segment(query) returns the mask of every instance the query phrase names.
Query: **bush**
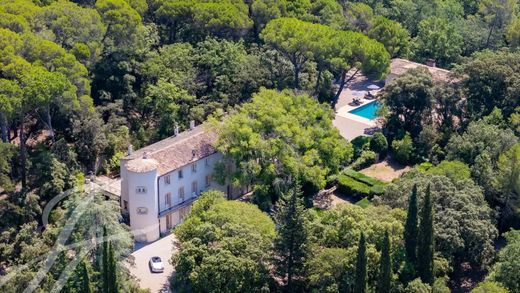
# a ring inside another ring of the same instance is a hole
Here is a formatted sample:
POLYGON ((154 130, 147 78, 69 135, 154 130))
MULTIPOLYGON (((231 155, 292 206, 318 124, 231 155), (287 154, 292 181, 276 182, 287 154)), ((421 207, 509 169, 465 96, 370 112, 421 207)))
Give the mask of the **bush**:
POLYGON ((413 143, 410 134, 407 132, 404 137, 400 140, 394 140, 392 143, 392 148, 394 153, 394 157, 399 163, 404 164, 408 164, 410 161, 413 151, 413 143))
POLYGON ((370 149, 378 154, 383 157, 385 157, 388 150, 388 142, 385 136, 380 132, 376 132, 372 137, 370 141, 370 149))
POLYGON ((374 195, 378 195, 384 193, 384 189, 385 183, 381 181, 350 169, 337 176, 338 190, 343 193, 357 197, 369 197, 374 195))
POLYGON ((344 170, 344 174, 357 180, 358 181, 365 183, 371 186, 378 185, 384 185, 385 183, 375 178, 366 175, 360 172, 355 171, 350 169, 344 170))
POLYGON ((371 137, 362 135, 355 138, 351 141, 351 143, 354 149, 354 158, 358 158, 362 153, 363 152, 369 148, 371 137))
POLYGON ((370 186, 351 177, 344 175, 339 175, 337 179, 338 181, 338 189, 340 192, 354 196, 365 196, 369 194, 370 192, 370 186))
POLYGON ((367 151, 363 151, 359 157, 351 164, 351 168, 355 170, 360 170, 370 166, 375 163, 376 159, 376 153, 372 151, 368 150, 367 151))

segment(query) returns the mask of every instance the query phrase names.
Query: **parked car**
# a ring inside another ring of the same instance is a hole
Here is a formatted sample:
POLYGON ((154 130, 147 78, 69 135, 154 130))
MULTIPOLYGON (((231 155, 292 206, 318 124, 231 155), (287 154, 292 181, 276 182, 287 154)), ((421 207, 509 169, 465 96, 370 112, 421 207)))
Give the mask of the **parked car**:
POLYGON ((162 273, 164 270, 164 266, 162 261, 160 257, 156 256, 155 256, 151 258, 149 262, 150 270, 154 273, 162 273))

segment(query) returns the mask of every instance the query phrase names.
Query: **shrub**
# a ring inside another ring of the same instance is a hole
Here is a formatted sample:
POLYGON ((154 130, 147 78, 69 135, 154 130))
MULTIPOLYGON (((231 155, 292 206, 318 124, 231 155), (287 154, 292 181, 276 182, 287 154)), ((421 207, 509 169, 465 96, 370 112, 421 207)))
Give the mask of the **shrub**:
POLYGON ((365 183, 371 186, 378 185, 384 185, 385 183, 375 178, 366 175, 360 172, 355 171, 351 169, 344 170, 344 174, 357 180, 358 181, 365 183))
POLYGON ((387 155, 386 154, 388 150, 388 143, 386 137, 380 132, 376 132, 372 137, 370 141, 370 149, 378 154, 383 157, 387 155))
POLYGON ((359 157, 351 164, 351 168, 355 170, 360 170, 370 166, 375 163, 376 159, 376 153, 372 151, 368 150, 367 151, 363 151, 359 157))
POLYGON ((392 148, 394 153, 394 157, 398 162, 402 164, 406 164, 410 161, 413 151, 413 145, 411 137, 409 133, 407 132, 401 140, 394 140, 392 143, 392 148))
POLYGON ((368 195, 370 192, 370 186, 351 177, 344 175, 339 175, 337 179, 338 181, 338 190, 341 192, 354 196, 359 196, 368 195))
POLYGON ((471 172, 469 167, 465 163, 458 161, 449 161, 445 160, 438 165, 431 168, 426 172, 438 175, 443 175, 449 178, 453 181, 456 181, 468 179, 471 177, 471 172))
POLYGON ((384 189, 385 183, 381 181, 350 169, 348 169, 341 174, 337 176, 338 190, 343 193, 357 197, 368 197, 373 195, 380 194, 384 193, 384 189))
POLYGON ((354 158, 355 158, 359 157, 362 153, 363 152, 369 148, 371 137, 362 135, 355 138, 351 141, 351 143, 354 149, 354 158))

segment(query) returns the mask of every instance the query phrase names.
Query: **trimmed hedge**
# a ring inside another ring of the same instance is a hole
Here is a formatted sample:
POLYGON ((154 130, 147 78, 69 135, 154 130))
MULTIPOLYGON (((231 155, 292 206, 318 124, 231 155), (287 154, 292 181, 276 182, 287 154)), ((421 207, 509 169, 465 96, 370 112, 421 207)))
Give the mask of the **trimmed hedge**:
POLYGON ((365 175, 359 172, 349 169, 347 169, 341 174, 337 176, 338 190, 343 193, 356 197, 370 197, 374 195, 378 195, 383 193, 384 189, 385 183, 379 180, 365 175))
POLYGON ((357 180, 358 181, 365 183, 371 186, 378 185, 384 185, 385 183, 375 178, 366 175, 360 172, 355 171, 351 169, 344 170, 344 174, 357 180))

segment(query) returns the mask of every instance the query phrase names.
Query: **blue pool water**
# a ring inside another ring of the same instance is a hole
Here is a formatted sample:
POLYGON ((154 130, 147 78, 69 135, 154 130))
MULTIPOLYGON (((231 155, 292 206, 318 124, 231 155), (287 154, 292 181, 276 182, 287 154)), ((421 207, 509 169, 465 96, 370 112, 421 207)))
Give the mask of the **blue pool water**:
POLYGON ((366 104, 352 110, 348 112, 350 113, 371 120, 375 119, 377 117, 376 113, 379 108, 379 104, 375 101, 373 101, 366 104))

